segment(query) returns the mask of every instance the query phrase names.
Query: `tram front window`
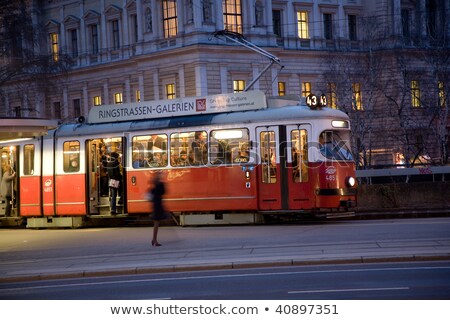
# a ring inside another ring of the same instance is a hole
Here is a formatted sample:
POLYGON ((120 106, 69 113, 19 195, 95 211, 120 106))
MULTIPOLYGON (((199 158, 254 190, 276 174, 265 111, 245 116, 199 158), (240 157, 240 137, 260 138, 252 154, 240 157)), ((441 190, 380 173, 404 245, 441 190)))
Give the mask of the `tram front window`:
POLYGON ((328 159, 332 160, 345 161, 353 161, 353 157, 350 150, 343 137, 346 134, 336 131, 324 131, 319 135, 320 150, 321 154, 328 159))

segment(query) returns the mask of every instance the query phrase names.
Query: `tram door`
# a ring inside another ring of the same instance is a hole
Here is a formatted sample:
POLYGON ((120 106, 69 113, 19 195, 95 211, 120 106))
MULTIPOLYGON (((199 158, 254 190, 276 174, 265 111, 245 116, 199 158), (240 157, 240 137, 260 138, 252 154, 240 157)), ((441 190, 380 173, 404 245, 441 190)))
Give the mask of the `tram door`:
POLYGON ((11 198, 4 196, 6 195, 1 194, 0 199, 0 216, 5 216, 7 206, 9 205, 11 209, 10 216, 17 216, 18 214, 16 206, 18 202, 17 195, 18 197, 17 190, 19 190, 18 182, 19 170, 18 164, 19 150, 19 146, 10 146, 6 147, 0 148, 1 152, 1 160, 0 177, 0 181, 2 180, 6 170, 7 166, 11 166, 12 170, 16 173, 16 177, 12 180, 11 184, 11 188, 9 193, 11 194, 11 198))
MULTIPOLYGON (((110 215, 110 203, 107 171, 106 166, 111 152, 117 152, 122 157, 122 144, 123 142, 121 137, 105 138, 101 138, 88 140, 86 143, 87 157, 87 166, 86 170, 87 174, 87 179, 89 206, 89 214, 94 215, 110 215)), ((116 200, 117 204, 117 211, 122 212, 124 211, 122 203, 125 195, 121 193, 123 192, 123 179, 119 188, 118 195, 116 200)))
POLYGON ((256 129, 258 153, 260 165, 258 167, 259 210, 277 210, 284 209, 282 193, 282 178, 280 162, 280 145, 279 126, 267 126, 265 127, 257 127, 256 129))

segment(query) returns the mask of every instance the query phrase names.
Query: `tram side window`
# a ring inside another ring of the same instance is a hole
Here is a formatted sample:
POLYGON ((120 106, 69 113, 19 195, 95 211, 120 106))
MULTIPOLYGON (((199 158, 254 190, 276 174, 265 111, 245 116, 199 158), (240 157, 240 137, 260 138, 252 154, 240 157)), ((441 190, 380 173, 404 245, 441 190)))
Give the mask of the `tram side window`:
POLYGON ((212 164, 220 164, 243 163, 249 162, 249 133, 248 129, 228 129, 224 130, 213 130, 210 134, 210 142, 209 146, 210 160, 212 164))
POLYGON ((292 154, 292 166, 293 170, 292 177, 294 182, 307 182, 309 178, 308 171, 308 150, 307 143, 308 139, 306 130, 291 130, 292 154))
POLYGON ((31 144, 29 145, 25 145, 24 148, 24 160, 23 169, 24 175, 33 175, 34 173, 34 166, 35 150, 35 146, 31 144))
POLYGON ((207 159, 208 155, 207 152, 208 148, 207 137, 207 131, 191 131, 193 132, 175 133, 171 135, 171 165, 175 167, 180 167, 192 165, 193 166, 203 165, 207 164, 207 159))
POLYGON ((79 172, 80 170, 80 142, 78 141, 68 141, 63 143, 63 170, 68 173, 71 172, 79 172))
POLYGON ((277 183, 276 169, 277 171, 276 162, 276 155, 275 132, 273 131, 260 132, 260 139, 261 143, 260 150, 262 165, 262 183, 277 183))
POLYGON ((132 144, 133 156, 132 164, 133 168, 142 168, 165 167, 168 165, 167 142, 168 140, 167 135, 162 134, 158 135, 154 135, 134 136, 132 140, 132 144))

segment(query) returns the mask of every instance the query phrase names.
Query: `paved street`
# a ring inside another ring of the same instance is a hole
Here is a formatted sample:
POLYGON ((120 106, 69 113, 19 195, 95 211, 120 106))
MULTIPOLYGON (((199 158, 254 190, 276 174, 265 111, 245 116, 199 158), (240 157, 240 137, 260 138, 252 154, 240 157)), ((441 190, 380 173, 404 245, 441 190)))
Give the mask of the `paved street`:
POLYGON ((306 265, 310 264, 353 263, 364 263, 389 261, 450 260, 450 218, 428 218, 423 219, 370 220, 311 223, 288 225, 242 226, 189 228, 173 227, 160 228, 160 241, 163 247, 152 247, 150 243, 152 228, 107 228, 68 230, 30 230, 18 229, 0 230, 0 282, 60 278, 118 275, 180 271, 222 269, 235 269, 249 267, 306 265))

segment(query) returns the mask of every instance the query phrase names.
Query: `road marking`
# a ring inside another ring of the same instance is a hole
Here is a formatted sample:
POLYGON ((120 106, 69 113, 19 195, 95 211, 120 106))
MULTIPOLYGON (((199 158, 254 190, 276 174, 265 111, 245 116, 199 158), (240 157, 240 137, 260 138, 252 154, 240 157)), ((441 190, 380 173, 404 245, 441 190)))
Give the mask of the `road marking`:
POLYGON ((344 289, 337 289, 317 290, 313 290, 293 291, 289 291, 288 294, 295 294, 314 293, 323 293, 344 292, 348 292, 369 291, 378 291, 399 290, 408 290, 411 288, 407 287, 394 287, 390 288, 374 288, 344 289))
MULTIPOLYGON (((0 292, 15 291, 28 290, 32 289, 34 290, 54 288, 91 286, 124 284, 141 283, 180 281, 198 280, 205 279, 222 279, 231 278, 254 277, 279 276, 289 275, 304 274, 341 273, 383 271, 394 271, 417 270, 435 270, 450 269, 450 266, 436 267, 401 267, 397 268, 393 267, 386 268, 348 269, 315 270, 301 271, 279 272, 263 272, 260 270, 256 273, 230 274, 209 275, 201 276, 184 276, 180 277, 175 275, 173 277, 165 278, 142 279, 122 280, 116 280, 83 282, 62 284, 54 284, 17 287, 13 288, 0 288, 0 292)), ((104 277, 92 278, 92 280, 101 279, 104 277)))

